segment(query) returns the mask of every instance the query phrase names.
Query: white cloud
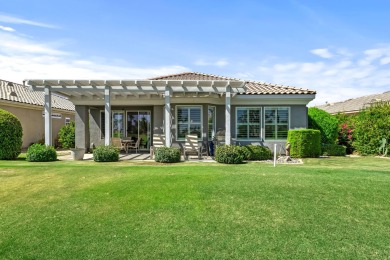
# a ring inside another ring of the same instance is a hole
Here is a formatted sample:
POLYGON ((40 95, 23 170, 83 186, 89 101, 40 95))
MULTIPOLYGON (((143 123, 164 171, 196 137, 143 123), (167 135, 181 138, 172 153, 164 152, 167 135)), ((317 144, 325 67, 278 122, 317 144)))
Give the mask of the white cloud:
POLYGON ((334 57, 334 56, 329 50, 325 48, 320 48, 322 49, 314 49, 310 51, 311 53, 316 55, 322 58, 327 59, 334 57))
POLYGON ((340 101, 365 95, 377 93, 381 93, 390 89, 390 75, 388 72, 390 69, 390 45, 367 50, 353 55, 346 51, 347 55, 341 55, 340 53, 332 59, 321 61, 323 62, 306 62, 280 63, 282 62, 262 64, 255 72, 250 72, 256 77, 256 80, 311 89, 317 91, 316 99, 309 105, 316 105, 323 104, 327 101, 332 102, 340 101))
POLYGON ((221 59, 214 61, 206 61, 202 59, 198 59, 194 64, 198 66, 210 66, 223 67, 228 65, 230 63, 225 59, 221 59))
POLYGON ((23 24, 40 27, 49 28, 58 28, 57 26, 49 24, 33 21, 20 18, 8 15, 2 14, 0 14, 0 22, 2 22, 12 24, 23 24))
POLYGON ((2 26, 0 24, 0 30, 11 32, 14 32, 16 30, 12 28, 11 27, 3 26, 2 26))
POLYGON ((136 67, 124 64, 123 62, 117 63, 112 60, 106 60, 103 58, 78 58, 76 54, 61 50, 61 45, 54 43, 43 44, 17 35, 12 35, 0 32, 0 37, 3 41, 0 41, 0 69, 2 79, 20 83, 25 79, 44 78, 83 79, 87 78, 110 79, 121 78, 125 79, 132 78, 140 79, 189 71, 189 69, 185 67, 177 65, 171 65, 156 67, 136 67))

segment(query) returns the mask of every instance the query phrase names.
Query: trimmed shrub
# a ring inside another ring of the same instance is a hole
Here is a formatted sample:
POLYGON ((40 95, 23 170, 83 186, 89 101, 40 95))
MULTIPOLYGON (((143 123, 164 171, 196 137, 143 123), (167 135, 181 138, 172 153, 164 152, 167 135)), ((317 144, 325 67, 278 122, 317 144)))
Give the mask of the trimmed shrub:
POLYGON ((53 146, 47 146, 43 144, 33 144, 28 148, 26 156, 26 160, 30 162, 43 162, 56 161, 57 159, 57 155, 56 151, 53 146))
POLYGON ((155 160, 156 162, 167 163, 175 163, 180 162, 181 153, 179 148, 171 147, 158 147, 160 148, 156 148, 155 155, 155 160))
POLYGON ((346 154, 346 147, 342 145, 332 144, 325 144, 321 146, 322 150, 322 155, 329 156, 345 156, 346 154))
POLYGON ((266 146, 246 145, 248 146, 242 146, 241 149, 243 153, 244 157, 244 160, 267 160, 272 158, 272 151, 266 146))
POLYGON ((58 135, 58 140, 61 145, 62 148, 74 148, 75 146, 75 123, 76 122, 72 121, 67 125, 65 125, 60 128, 58 135))
POLYGON ((351 154, 353 153, 355 149, 353 145, 354 137, 355 120, 356 116, 354 115, 342 114, 340 113, 334 116, 338 119, 339 124, 338 133, 338 139, 337 143, 346 147, 346 152, 347 154, 351 154))
POLYGON ((321 134, 319 130, 309 129, 297 129, 295 130, 289 130, 288 135, 288 142, 290 142, 291 147, 290 152, 290 156, 296 158, 316 158, 320 156, 321 152, 321 134))
POLYGON ((308 129, 315 129, 321 131, 321 144, 335 144, 338 136, 338 121, 336 117, 330 114, 323 110, 314 107, 308 108, 308 129))
POLYGON ((0 160, 9 160, 16 159, 21 151, 23 131, 21 124, 19 120, 16 116, 9 112, 4 110, 0 109, 0 160))
POLYGON ((119 161, 119 149, 111 145, 107 146, 101 145, 102 146, 97 146, 93 151, 93 160, 96 162, 114 162, 119 161))
POLYGON ((242 164, 245 156, 243 150, 240 146, 228 145, 221 145, 217 147, 215 155, 215 160, 220 163, 229 164, 242 164))
POLYGON ((354 140, 353 144, 355 148, 360 154, 365 155, 374 155, 379 154, 379 147, 381 146, 383 137, 387 140, 387 147, 389 151, 390 149, 390 103, 377 103, 361 111, 355 118, 354 140))

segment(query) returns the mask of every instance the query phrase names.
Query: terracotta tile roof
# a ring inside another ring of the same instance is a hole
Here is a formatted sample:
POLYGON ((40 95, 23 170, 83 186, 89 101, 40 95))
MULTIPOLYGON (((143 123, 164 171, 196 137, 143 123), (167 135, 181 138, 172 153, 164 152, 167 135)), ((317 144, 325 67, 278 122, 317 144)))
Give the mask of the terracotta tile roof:
MULTIPOLYGON (((30 91, 28 87, 23 85, 3 80, 0 80, 0 100, 5 100, 15 102, 28 104, 40 106, 44 106, 44 93, 39 91, 30 91), (10 95, 12 92, 16 93, 16 96, 10 95)), ((75 110, 74 104, 67 99, 56 95, 52 95, 52 107, 58 109, 73 111, 75 110)))
MULTIPOLYGON (((242 94, 251 95, 260 95, 283 94, 316 94, 316 92, 312 90, 305 89, 269 83, 250 81, 246 81, 247 91, 242 94)), ((157 77, 153 78, 150 78, 150 80, 241 80, 236 78, 232 78, 215 75, 201 73, 191 72, 184 72, 186 73, 175 74, 164 76, 157 77)))
POLYGON ((319 108, 331 114, 344 113, 354 113, 358 112, 362 109, 376 102, 390 102, 390 91, 388 91, 381 94, 376 94, 364 96, 353 99, 349 99, 345 101, 333 103, 329 103, 324 105, 316 106, 319 108))

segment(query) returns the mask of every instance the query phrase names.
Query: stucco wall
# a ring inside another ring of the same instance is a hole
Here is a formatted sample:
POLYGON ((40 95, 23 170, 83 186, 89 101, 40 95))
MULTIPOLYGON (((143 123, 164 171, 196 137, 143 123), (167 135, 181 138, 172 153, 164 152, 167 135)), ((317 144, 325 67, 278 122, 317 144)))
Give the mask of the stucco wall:
MULTIPOLYGON (((0 108, 10 112, 16 116, 20 120, 23 130, 23 142, 22 147, 24 148, 28 147, 32 143, 37 142, 44 138, 44 118, 42 115, 43 111, 43 107, 19 107, 1 104, 0 103, 0 108)), ((58 113, 62 115, 61 119, 52 118, 52 130, 53 142, 57 139, 59 130, 65 123, 65 118, 67 117, 74 121, 74 113, 66 110, 66 112, 54 109, 52 109, 52 113, 58 113)))

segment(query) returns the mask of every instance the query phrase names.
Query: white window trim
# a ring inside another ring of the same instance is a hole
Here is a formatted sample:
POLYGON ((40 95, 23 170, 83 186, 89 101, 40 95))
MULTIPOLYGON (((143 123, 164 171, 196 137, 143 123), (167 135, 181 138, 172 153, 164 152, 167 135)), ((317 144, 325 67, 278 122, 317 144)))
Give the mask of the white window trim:
POLYGON ((235 108, 235 136, 237 141, 258 141, 263 139, 263 119, 262 107, 254 106, 239 106, 235 108), (240 109, 257 109, 260 111, 260 115, 262 118, 260 118, 260 134, 258 138, 248 138, 244 139, 242 138, 238 138, 238 124, 237 119, 238 121, 237 113, 238 115, 237 111, 240 109))
POLYGON ((263 119, 264 123, 264 140, 266 141, 279 142, 283 142, 287 140, 287 138, 285 139, 266 139, 265 134, 265 128, 266 124, 265 121, 265 111, 268 109, 288 109, 288 130, 290 130, 291 122, 291 107, 285 106, 267 106, 269 107, 264 107, 264 115, 263 119))
POLYGON ((100 130, 100 139, 103 140, 105 139, 102 133, 102 114, 103 112, 103 116, 104 118, 105 110, 100 110, 99 113, 99 124, 100 128, 99 126, 100 130))
POLYGON ((175 140, 178 141, 185 141, 185 139, 179 139, 178 136, 178 129, 179 131, 178 124, 179 124, 178 119, 178 109, 181 108, 200 108, 200 117, 201 123, 200 121, 201 127, 201 136, 199 140, 202 140, 203 138, 203 106, 201 105, 176 105, 175 108, 175 121, 176 127, 175 140))
MULTIPOLYGON (((217 119, 216 115, 217 113, 216 106, 208 106, 208 111, 211 108, 215 109, 214 110, 213 126, 214 134, 214 138, 216 134, 216 117, 217 119)), ((212 136, 208 136, 208 141, 214 140, 213 139, 213 137, 212 136)), ((208 117, 207 120, 207 127, 209 127, 208 117)))

